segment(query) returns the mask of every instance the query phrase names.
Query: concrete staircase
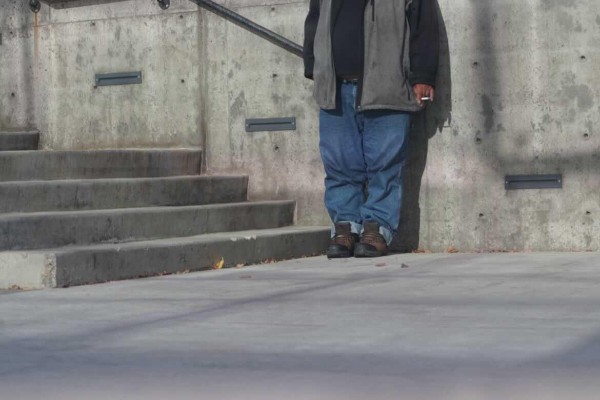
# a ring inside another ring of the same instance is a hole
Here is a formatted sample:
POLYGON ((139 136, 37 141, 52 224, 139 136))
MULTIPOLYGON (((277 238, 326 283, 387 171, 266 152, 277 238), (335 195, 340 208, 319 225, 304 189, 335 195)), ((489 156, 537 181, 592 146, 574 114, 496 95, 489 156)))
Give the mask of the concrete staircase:
POLYGON ((322 254, 328 240, 328 229, 321 227, 293 227, 294 201, 247 202, 247 176, 198 176, 202 153, 199 149, 147 150, 36 151, 39 135, 34 132, 0 132, 0 288, 20 287, 25 288, 62 287, 163 274, 232 266, 322 254))

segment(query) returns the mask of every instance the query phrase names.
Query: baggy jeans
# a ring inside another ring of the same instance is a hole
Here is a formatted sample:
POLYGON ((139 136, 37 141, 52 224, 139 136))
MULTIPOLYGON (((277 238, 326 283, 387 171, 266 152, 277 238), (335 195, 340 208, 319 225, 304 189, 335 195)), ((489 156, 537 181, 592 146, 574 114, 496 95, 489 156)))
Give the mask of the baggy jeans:
POLYGON ((320 110, 320 151, 326 174, 325 183, 325 205, 333 223, 349 222, 353 233, 362 234, 362 221, 373 220, 380 224, 380 231, 389 246, 399 225, 403 188, 402 173, 407 153, 407 144, 411 117, 410 113, 390 110, 378 110, 356 111, 357 84, 343 82, 340 86, 340 100, 336 110, 320 110))

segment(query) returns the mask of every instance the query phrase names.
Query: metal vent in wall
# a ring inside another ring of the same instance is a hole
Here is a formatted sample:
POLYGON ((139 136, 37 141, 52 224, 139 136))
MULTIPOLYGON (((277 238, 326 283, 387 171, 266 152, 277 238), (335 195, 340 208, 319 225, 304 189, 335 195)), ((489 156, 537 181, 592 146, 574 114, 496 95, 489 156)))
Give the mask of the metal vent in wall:
POLYGON ((296 117, 288 117, 286 118, 277 118, 255 119, 246 119, 246 132, 274 131, 296 130, 296 117))
POLYGON ((508 190, 533 189, 561 189, 563 180, 562 175, 558 174, 549 174, 545 175, 507 175, 505 178, 505 189, 508 190))
POLYGON ((142 84, 142 71, 135 71, 133 72, 107 73, 108 74, 95 74, 95 85, 98 86, 125 85, 132 84, 142 84))

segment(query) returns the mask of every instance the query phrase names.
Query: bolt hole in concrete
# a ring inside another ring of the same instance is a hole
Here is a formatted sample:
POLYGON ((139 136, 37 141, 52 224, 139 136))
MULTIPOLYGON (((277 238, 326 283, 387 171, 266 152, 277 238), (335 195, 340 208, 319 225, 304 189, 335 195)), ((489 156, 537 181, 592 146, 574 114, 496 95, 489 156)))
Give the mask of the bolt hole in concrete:
POLYGON ((182 19, 185 17, 182 15, 179 16, 181 20, 182 19))
POLYGON ((588 139, 589 138, 589 134, 587 133, 586 133, 583 135, 585 139, 588 139))
POLYGON ((278 151, 279 150, 279 146, 277 145, 275 145, 274 148, 275 151, 278 151))
POLYGON ((582 60, 586 60, 586 56, 584 55, 583 55, 579 58, 582 60))
POLYGON ((15 97, 15 93, 13 91, 11 94, 11 97, 15 97))
POLYGON ((479 144, 483 141, 482 140, 481 138, 476 138, 476 140, 475 140, 477 144, 479 144))
POLYGON ((590 211, 586 211, 586 215, 591 215, 591 212, 590 211))
POLYGON ((482 218, 484 217, 484 214, 483 213, 479 213, 479 217, 482 218))
POLYGON ((472 66, 473 64, 473 67, 476 67, 480 64, 477 62, 473 62, 472 66))
POLYGON ((185 83, 185 79, 181 79, 181 83, 185 83))

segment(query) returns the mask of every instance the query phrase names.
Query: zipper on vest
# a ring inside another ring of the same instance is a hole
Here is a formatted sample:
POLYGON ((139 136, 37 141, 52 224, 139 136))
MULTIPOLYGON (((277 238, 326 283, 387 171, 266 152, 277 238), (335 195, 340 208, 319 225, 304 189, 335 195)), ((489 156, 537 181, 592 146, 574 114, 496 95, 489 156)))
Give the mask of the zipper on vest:
POLYGON ((339 84, 338 83, 334 60, 332 55, 331 59, 332 73, 335 80, 334 91, 334 97, 333 97, 336 110, 338 107, 338 88, 339 84))
POLYGON ((371 0, 372 21, 375 21, 375 0, 371 0))
MULTIPOLYGON (((362 95, 364 80, 365 60, 366 56, 365 41, 365 28, 364 19, 363 17, 362 27, 361 46, 362 54, 360 75, 359 80, 357 84, 357 94, 355 100, 355 109, 359 111, 362 109, 361 104, 362 95)), ((375 17, 374 12, 374 0, 371 0, 372 14, 373 22, 375 17)), ((368 2, 365 2, 365 12, 368 2)))
MULTIPOLYGON (((329 44, 331 56, 331 61, 332 75, 335 80, 334 91, 334 95, 333 99, 336 110, 338 106, 338 86, 337 76, 333 54, 333 33, 335 24, 337 19, 337 15, 339 14, 339 6, 334 14, 333 8, 331 11, 330 20, 329 44)), ((336 1, 332 1, 332 7, 334 2, 336 1)))

